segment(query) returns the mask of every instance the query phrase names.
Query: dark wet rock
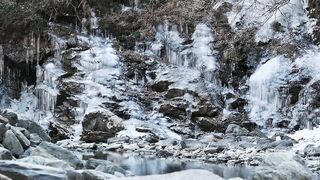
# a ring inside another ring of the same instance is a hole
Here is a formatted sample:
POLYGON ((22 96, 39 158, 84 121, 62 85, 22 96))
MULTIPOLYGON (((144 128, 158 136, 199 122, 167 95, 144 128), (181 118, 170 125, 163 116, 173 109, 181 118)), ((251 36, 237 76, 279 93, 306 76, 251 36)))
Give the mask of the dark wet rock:
POLYGON ((173 98, 180 97, 184 96, 185 92, 186 91, 182 89, 172 88, 168 90, 165 96, 165 97, 169 99, 173 98))
POLYGON ((309 145, 304 148, 304 154, 307 156, 320 156, 320 146, 316 146, 312 144, 309 145))
POLYGON ((159 152, 158 150, 156 154, 158 158, 159 157, 166 158, 174 155, 172 154, 174 153, 169 152, 165 150, 159 150, 159 152))
POLYGON ((0 113, 2 117, 6 118, 8 120, 10 125, 16 125, 18 121, 18 117, 17 114, 13 113, 14 112, 5 111, 0 113))
POLYGON ((217 145, 215 146, 211 146, 204 149, 204 152, 207 154, 212 154, 219 153, 223 152, 226 148, 225 146, 217 145))
POLYGON ((150 134, 146 136, 148 137, 145 138, 145 142, 146 141, 150 143, 155 143, 159 142, 160 138, 156 135, 154 134, 150 134))
POLYGON ((10 151, 4 148, 0 147, 0 160, 12 160, 13 159, 12 155, 10 151))
POLYGON ((53 141, 55 142, 60 140, 69 139, 70 137, 70 135, 68 131, 57 123, 50 123, 49 128, 49 134, 53 141))
POLYGON ((22 127, 26 129, 31 133, 35 133, 39 135, 44 141, 51 141, 51 139, 45 131, 40 125, 33 121, 29 120, 20 120, 17 125, 18 127, 22 127))
POLYGON ((22 155, 24 151, 23 148, 18 139, 15 135, 12 130, 7 130, 4 137, 2 144, 4 145, 4 147, 11 151, 13 155, 17 156, 22 155))
POLYGON ((176 118, 182 118, 187 115, 186 112, 186 104, 182 104, 174 102, 168 102, 170 103, 165 103, 160 105, 159 112, 165 114, 163 115, 171 117, 176 118))
POLYGON ((155 83, 151 86, 151 87, 153 91, 160 92, 164 92, 168 90, 170 85, 174 83, 173 82, 165 81, 160 81, 155 83))
POLYGON ((152 132, 151 128, 140 127, 136 127, 136 131, 138 132, 145 133, 151 133, 152 132))
POLYGON ((197 118, 193 118, 193 121, 202 129, 200 130, 209 131, 214 131, 219 130, 220 127, 218 126, 223 126, 223 125, 220 120, 219 118, 207 117, 195 117, 197 118))
POLYGON ((20 180, 39 179, 54 180, 69 179, 73 180, 80 179, 82 178, 80 174, 74 171, 70 170, 60 169, 44 166, 30 164, 12 161, 0 161, 0 173, 6 176, 15 180, 20 180))
POLYGON ((243 127, 250 131, 252 131, 256 129, 257 129, 258 125, 254 122, 250 121, 245 121, 241 123, 241 127, 243 127))
POLYGON ((83 129, 82 140, 86 141, 87 142, 106 142, 108 138, 115 136, 116 133, 123 129, 122 119, 117 116, 111 112, 109 111, 105 111, 103 112, 93 112, 86 115, 85 115, 84 119, 82 123, 83 129))
POLYGON ((0 142, 2 142, 6 131, 7 131, 7 128, 5 124, 1 123, 0 124, 0 142))
POLYGON ((289 125, 291 121, 290 120, 284 119, 285 120, 281 120, 281 121, 276 123, 276 127, 283 128, 288 128, 289 125))
POLYGON ((247 100, 242 98, 238 98, 234 100, 229 104, 229 108, 232 110, 238 110, 240 112, 244 111, 245 106, 248 104, 247 100))
POLYGON ((192 118, 199 117, 214 117, 218 116, 220 112, 220 108, 215 106, 209 102, 205 101, 201 101, 193 111, 192 109, 192 118))
POLYGON ((225 132, 227 134, 233 134, 239 136, 245 136, 249 134, 249 131, 247 129, 243 128, 238 125, 234 124, 230 124, 227 128, 225 132))

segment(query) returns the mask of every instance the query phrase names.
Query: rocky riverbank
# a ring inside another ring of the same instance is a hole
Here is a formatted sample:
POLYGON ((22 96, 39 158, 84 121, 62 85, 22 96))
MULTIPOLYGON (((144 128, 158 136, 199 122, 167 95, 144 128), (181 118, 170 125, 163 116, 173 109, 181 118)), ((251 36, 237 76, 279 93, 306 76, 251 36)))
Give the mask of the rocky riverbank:
POLYGON ((312 0, 306 2, 298 0, 281 1, 231 0, 212 1, 208 0, 127 0, 58 0, 21 1, 17 0, 5 0, 0 2, 0 94, 0 160, 0 173, 12 179, 166 179, 193 179, 199 177, 223 178, 227 179, 239 176, 245 179, 316 179, 320 168, 319 129, 320 88, 319 65, 320 56, 319 41, 319 2, 312 0), (139 174, 130 167, 137 164, 130 157, 151 160, 181 161, 178 167, 166 162, 163 169, 158 166, 143 163, 136 167, 147 170, 139 174), (200 163, 245 168, 244 173, 226 175, 214 168, 196 167, 192 163, 200 163), (159 169, 150 173, 147 166, 159 169), (149 177, 129 177, 153 174, 149 177), (183 171, 165 175, 154 175, 174 172, 183 171), (208 170, 188 170, 196 168, 208 170))

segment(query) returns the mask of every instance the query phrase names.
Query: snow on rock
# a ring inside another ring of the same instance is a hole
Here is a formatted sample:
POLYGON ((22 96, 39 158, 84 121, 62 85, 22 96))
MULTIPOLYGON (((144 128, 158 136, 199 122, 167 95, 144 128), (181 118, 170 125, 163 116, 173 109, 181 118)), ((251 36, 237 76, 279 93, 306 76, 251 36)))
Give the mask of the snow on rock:
POLYGON ((131 177, 116 178, 112 178, 112 179, 119 180, 147 180, 151 179, 156 180, 161 180, 165 179, 170 180, 192 180, 207 179, 218 180, 222 180, 224 179, 208 171, 204 170, 186 170, 184 171, 176 172, 168 174, 160 175, 143 176, 131 177))
POLYGON ((306 26, 311 25, 307 22, 309 21, 305 8, 306 8, 305 1, 297 0, 285 0, 281 1, 267 0, 246 0, 242 1, 234 0, 229 0, 230 3, 234 4, 233 10, 226 15, 228 15, 229 23, 234 29, 238 28, 238 24, 244 27, 257 27, 258 29, 256 36, 256 41, 266 42, 272 38, 292 38, 290 39, 298 38, 298 36, 290 36, 290 32, 300 32, 306 30, 306 26))
POLYGON ((282 102, 283 102, 281 98, 279 93, 279 89, 282 85, 286 83, 286 79, 290 71, 291 66, 289 62, 290 60, 282 56, 278 56, 273 58, 262 64, 250 78, 248 83, 250 88, 249 95, 249 99, 250 119, 263 126, 267 119, 271 118, 279 119, 278 114, 278 110, 283 106, 282 102))
POLYGON ((296 131, 294 134, 288 135, 290 137, 297 141, 299 142, 293 146, 295 147, 293 149, 300 152, 303 152, 305 147, 310 144, 315 144, 313 145, 319 146, 320 144, 320 127, 318 127, 312 130, 308 129, 304 129, 299 131, 296 131))

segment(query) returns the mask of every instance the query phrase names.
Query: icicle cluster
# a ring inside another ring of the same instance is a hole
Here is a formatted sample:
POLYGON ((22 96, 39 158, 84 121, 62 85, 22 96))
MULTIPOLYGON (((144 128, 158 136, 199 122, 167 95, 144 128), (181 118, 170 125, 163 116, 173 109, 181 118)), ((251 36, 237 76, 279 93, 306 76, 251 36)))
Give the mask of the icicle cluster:
POLYGON ((290 67, 289 60, 281 56, 279 56, 269 60, 265 63, 260 66, 254 74, 250 77, 249 82, 250 90, 248 99, 249 97, 250 118, 257 123, 263 126, 268 119, 273 119, 277 120, 280 119, 279 114, 280 109, 284 106, 285 101, 281 96, 281 88, 285 83, 286 77, 290 71, 290 67))
MULTIPOLYGON (((161 56, 161 49, 163 45, 165 47, 166 55, 169 63, 175 65, 188 67, 193 68, 197 68, 204 71, 214 71, 216 68, 216 64, 215 51, 212 50, 211 44, 214 40, 213 33, 211 29, 207 25, 203 24, 198 24, 195 29, 194 33, 192 34, 192 38, 193 44, 183 45, 184 39, 180 37, 177 26, 170 26, 168 22, 166 22, 157 27, 157 37, 156 35, 157 42, 152 45, 151 49, 157 56, 161 56)), ((184 29, 180 26, 181 31, 184 29)), ((186 26, 187 30, 189 28, 186 26)))

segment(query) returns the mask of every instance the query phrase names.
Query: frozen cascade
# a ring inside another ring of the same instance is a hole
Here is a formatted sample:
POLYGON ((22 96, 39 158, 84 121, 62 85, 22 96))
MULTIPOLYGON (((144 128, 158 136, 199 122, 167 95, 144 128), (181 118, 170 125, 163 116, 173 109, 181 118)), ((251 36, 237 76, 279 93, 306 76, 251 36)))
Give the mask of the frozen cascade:
POLYGON ((64 74, 64 70, 63 72, 61 66, 60 62, 56 59, 52 59, 49 63, 45 64, 43 67, 37 66, 37 81, 36 92, 38 99, 38 108, 43 111, 49 111, 53 112, 55 108, 57 97, 59 95, 59 91, 56 86, 57 84, 57 80, 60 76, 64 74))
POLYGON ((212 31, 207 25, 203 24, 198 24, 196 27, 195 31, 192 36, 193 44, 192 52, 194 61, 197 63, 194 65, 200 69, 203 69, 207 71, 214 71, 216 68, 216 59, 214 55, 214 53, 211 48, 212 48, 211 44, 214 40, 212 31))
POLYGON ((43 67, 37 65, 37 85, 35 89, 38 100, 38 108, 43 111, 49 111, 53 112, 56 104, 56 100, 58 95, 59 95, 59 91, 56 86, 57 86, 57 80, 60 76, 64 74, 61 63, 62 57, 62 51, 67 48, 66 47, 66 43, 64 40, 53 34, 49 34, 51 42, 51 48, 54 53, 54 58, 52 59, 48 59, 49 63, 44 64, 43 67))
POLYGON ((94 36, 88 37, 78 36, 78 38, 89 43, 91 48, 88 50, 79 53, 80 57, 79 61, 74 64, 80 72, 85 73, 83 77, 76 76, 78 77, 76 79, 72 79, 69 81, 74 81, 85 85, 85 91, 74 98, 78 101, 79 106, 74 109, 75 117, 78 123, 73 126, 74 139, 79 139, 82 132, 82 127, 81 123, 85 114, 95 111, 103 111, 103 103, 108 101, 108 99, 114 95, 118 95, 116 86, 121 83, 119 77, 121 74, 121 67, 119 64, 120 59, 116 51, 112 46, 112 40, 108 38, 106 39, 100 37, 94 36))
POLYGON ((98 20, 98 19, 94 11, 92 10, 91 10, 90 25, 90 31, 91 35, 95 36, 98 32, 99 27, 98 20))
MULTIPOLYGON (((285 40, 289 41, 293 39, 299 39, 299 36, 293 36, 289 31, 298 32, 305 31, 307 26, 310 26, 308 17, 305 12, 307 1, 295 0, 290 0, 282 2, 282 4, 277 1, 271 0, 244 0, 241 4, 241 8, 239 9, 240 6, 234 6, 231 12, 227 13, 228 17, 229 24, 235 29, 237 28, 236 24, 240 22, 243 26, 248 27, 254 27, 258 28, 258 32, 256 34, 256 41, 266 42, 272 38, 285 40), (282 25, 283 29, 279 32, 274 31, 272 27, 272 23, 278 22, 282 25), (272 7, 279 7, 277 8, 270 8, 272 7)), ((237 3, 236 1, 232 0, 232 3, 237 3)))
POLYGON ((51 49, 54 53, 54 57, 61 60, 62 58, 62 51, 67 48, 67 46, 66 41, 56 35, 55 35, 51 33, 47 34, 49 35, 51 42, 51 49))
POLYGON ((281 86, 285 85, 287 76, 290 72, 291 67, 288 59, 282 56, 278 56, 267 61, 266 63, 262 64, 250 78, 248 83, 250 88, 249 95, 248 99, 249 99, 250 118, 258 124, 265 127, 265 122, 269 119, 278 120, 280 117, 279 111, 283 106, 283 102, 286 101, 282 99, 280 90, 281 86))
POLYGON ((163 23, 165 24, 161 24, 157 27, 157 31, 156 38, 158 40, 151 45, 151 50, 156 56, 160 56, 162 47, 164 46, 166 51, 166 55, 168 59, 169 64, 188 67, 192 68, 196 68, 202 71, 213 71, 216 69, 217 63, 216 65, 215 51, 212 50, 212 45, 211 45, 214 40, 213 32, 210 27, 204 24, 198 24, 192 36, 193 43, 188 45, 182 45, 185 39, 181 38, 176 25, 170 26, 168 22, 163 23))

